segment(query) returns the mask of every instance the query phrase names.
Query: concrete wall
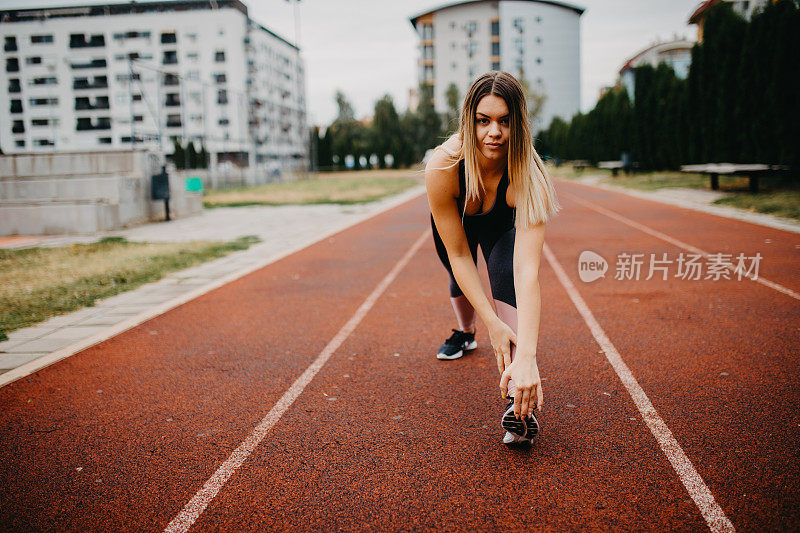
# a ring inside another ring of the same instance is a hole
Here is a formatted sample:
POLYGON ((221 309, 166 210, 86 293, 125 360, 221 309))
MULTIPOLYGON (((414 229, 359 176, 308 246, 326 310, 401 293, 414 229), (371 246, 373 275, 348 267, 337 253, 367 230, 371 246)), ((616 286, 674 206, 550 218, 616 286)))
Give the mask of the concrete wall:
MULTIPOLYGON (((161 162, 157 155, 142 150, 124 150, 97 152, 61 152, 49 154, 19 154, 0 156, 0 235, 87 234, 111 230, 164 218, 164 201, 150 201, 150 175, 160 172, 161 162)), ((198 213, 202 208, 201 193, 185 191, 184 177, 170 174, 171 199, 170 204, 171 217, 180 217, 198 213)))

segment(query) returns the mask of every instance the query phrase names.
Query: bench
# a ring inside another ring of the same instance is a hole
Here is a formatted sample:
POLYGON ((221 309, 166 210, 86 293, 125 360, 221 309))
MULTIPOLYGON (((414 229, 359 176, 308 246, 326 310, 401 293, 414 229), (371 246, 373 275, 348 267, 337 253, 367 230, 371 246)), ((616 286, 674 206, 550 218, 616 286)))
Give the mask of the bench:
POLYGON ((619 161, 599 161, 597 167, 601 169, 610 169, 612 172, 612 176, 617 176, 619 170, 624 168, 624 164, 621 160, 619 161))
POLYGON ((779 165, 751 164, 711 163, 712 164, 682 165, 680 168, 681 172, 706 174, 710 176, 712 190, 719 190, 719 183, 718 179, 720 175, 743 175, 748 177, 749 181, 749 191, 752 193, 758 193, 758 183, 759 177, 773 174, 780 171, 785 171, 789 169, 788 167, 779 165))
POLYGON ((585 160, 575 160, 570 162, 573 168, 576 172, 580 172, 584 170, 585 168, 590 166, 590 162, 585 160))

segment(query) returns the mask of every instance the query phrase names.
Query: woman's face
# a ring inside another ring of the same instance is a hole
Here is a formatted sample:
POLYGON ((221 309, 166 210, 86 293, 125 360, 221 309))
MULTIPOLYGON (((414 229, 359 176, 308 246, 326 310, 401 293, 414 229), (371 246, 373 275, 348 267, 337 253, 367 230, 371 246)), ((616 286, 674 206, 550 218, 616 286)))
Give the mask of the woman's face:
POLYGON ((484 97, 479 101, 475 115, 475 127, 478 149, 483 156, 490 160, 497 160, 507 157, 510 132, 510 119, 507 105, 503 98, 491 94, 484 97))

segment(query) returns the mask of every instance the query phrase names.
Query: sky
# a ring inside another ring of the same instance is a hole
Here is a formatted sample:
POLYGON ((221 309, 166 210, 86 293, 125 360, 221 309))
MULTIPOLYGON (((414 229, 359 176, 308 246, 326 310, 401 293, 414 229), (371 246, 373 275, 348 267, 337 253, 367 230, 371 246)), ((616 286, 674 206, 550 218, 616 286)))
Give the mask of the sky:
MULTIPOLYGON (((418 39, 409 20, 412 16, 453 2, 445 0, 302 0, 296 5, 285 0, 244 0, 251 18, 290 41, 296 41, 295 10, 299 16, 301 54, 306 64, 307 102, 310 124, 328 125, 338 113, 333 94, 338 90, 342 90, 352 104, 359 118, 370 114, 376 101, 386 94, 391 94, 398 111, 406 110, 408 103, 408 90, 417 86, 418 39)), ((581 111, 588 111, 594 107, 601 88, 615 83, 619 69, 627 59, 659 40, 669 40, 676 36, 696 40, 697 28, 686 22, 701 0, 567 0, 572 4, 585 8, 580 24, 581 44, 581 111)), ((112 1, 78 0, 0 0, 0 9, 117 3, 112 1)))

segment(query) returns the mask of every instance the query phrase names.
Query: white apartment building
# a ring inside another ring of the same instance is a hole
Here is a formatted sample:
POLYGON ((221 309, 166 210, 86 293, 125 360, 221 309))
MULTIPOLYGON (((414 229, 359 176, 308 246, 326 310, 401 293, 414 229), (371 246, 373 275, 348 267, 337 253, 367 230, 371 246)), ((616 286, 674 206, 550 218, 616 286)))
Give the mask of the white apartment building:
POLYGON ((462 99, 472 82, 480 75, 491 70, 506 71, 519 78, 524 77, 532 89, 546 95, 546 102, 537 123, 533 125, 535 129, 546 127, 556 115, 568 120, 580 110, 580 18, 584 9, 567 3, 545 0, 477 0, 449 4, 415 16, 410 19, 420 38, 419 81, 433 86, 434 104, 437 111, 442 113, 448 110, 445 95, 450 84, 455 84, 462 99))
POLYGON ((626 61, 619 71, 620 83, 626 87, 629 98, 634 101, 635 81, 634 68, 645 65, 656 67, 659 63, 665 63, 672 68, 678 78, 687 79, 691 63, 691 51, 695 43, 684 39, 676 38, 670 41, 656 43, 642 50, 626 61))
POLYGON ((304 65, 296 46, 249 18, 246 5, 238 0, 141 2, 80 7, 0 10, 0 40, 4 44, 0 75, 0 146, 4 153, 112 149, 147 146, 157 148, 160 137, 162 151, 171 155, 174 141, 193 142, 198 152, 202 144, 210 155, 212 165, 226 160, 242 166, 261 166, 275 170, 308 166, 304 65))

